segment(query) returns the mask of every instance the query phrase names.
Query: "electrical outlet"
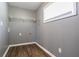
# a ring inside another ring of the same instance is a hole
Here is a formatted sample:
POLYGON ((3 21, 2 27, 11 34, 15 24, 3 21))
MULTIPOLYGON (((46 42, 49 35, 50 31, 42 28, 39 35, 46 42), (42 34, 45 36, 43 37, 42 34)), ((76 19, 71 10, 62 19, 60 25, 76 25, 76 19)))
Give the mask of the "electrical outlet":
POLYGON ((8 28, 8 32, 10 32, 10 28, 8 28))
POLYGON ((58 48, 58 52, 61 53, 62 51, 62 49, 60 48, 58 48))
POLYGON ((22 33, 19 33, 19 36, 22 36, 22 33))
POLYGON ((3 26, 3 22, 1 20, 0 25, 3 26))

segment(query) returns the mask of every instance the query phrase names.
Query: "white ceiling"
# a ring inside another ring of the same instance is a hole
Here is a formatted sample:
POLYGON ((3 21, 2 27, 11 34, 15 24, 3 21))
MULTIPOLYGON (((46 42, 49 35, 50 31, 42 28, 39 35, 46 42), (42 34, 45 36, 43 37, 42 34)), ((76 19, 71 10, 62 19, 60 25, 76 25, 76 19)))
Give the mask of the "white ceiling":
POLYGON ((41 2, 9 2, 7 3, 11 6, 13 6, 26 9, 33 10, 37 10, 35 9, 39 8, 39 6, 43 3, 41 2))

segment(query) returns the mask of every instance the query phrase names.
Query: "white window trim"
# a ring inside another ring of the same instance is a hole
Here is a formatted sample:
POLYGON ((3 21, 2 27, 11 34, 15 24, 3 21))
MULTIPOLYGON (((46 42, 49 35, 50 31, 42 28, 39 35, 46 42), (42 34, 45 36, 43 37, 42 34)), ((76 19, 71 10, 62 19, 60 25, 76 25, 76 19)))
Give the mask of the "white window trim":
MULTIPOLYGON (((62 14, 52 18, 50 18, 46 20, 45 21, 43 17, 43 23, 45 23, 58 20, 61 19, 66 18, 77 15, 77 13, 76 8, 77 10, 76 6, 76 2, 74 2, 73 5, 73 10, 69 12, 62 14), (62 17, 62 15, 63 15, 63 16, 62 17)), ((48 7, 51 3, 48 3, 44 8, 48 7)))

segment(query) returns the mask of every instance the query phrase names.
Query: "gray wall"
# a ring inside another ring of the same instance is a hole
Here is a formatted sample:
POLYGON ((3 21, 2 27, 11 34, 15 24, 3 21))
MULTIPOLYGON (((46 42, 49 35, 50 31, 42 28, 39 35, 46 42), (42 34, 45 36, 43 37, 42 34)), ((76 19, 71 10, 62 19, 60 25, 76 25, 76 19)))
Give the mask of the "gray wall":
MULTIPOLYGON (((38 19, 37 24, 37 38, 36 42, 37 42, 43 46, 48 50, 54 54, 55 55, 61 57, 59 56, 66 57, 79 57, 79 15, 71 17, 59 20, 47 23, 44 23, 42 22, 43 18, 43 9, 41 6, 37 11, 37 21, 38 19), (62 49, 62 53, 60 54, 59 55, 58 48, 61 48, 62 49)), ((79 10, 79 4, 79 2, 77 6, 78 8, 77 10, 79 10)), ((77 13, 79 14, 79 11, 77 13)))
POLYGON ((2 56, 3 55, 5 51, 8 46, 8 28, 7 30, 8 24, 8 17, 7 19, 8 13, 7 15, 8 11, 7 7, 8 9, 7 4, 8 3, 0 2, 0 22, 4 22, 3 23, 2 27, 0 24, 0 56, 2 56))
POLYGON ((34 41, 36 38, 36 31, 35 33, 36 28, 36 24, 32 21, 31 21, 28 19, 35 18, 35 12, 33 11, 28 10, 15 7, 11 6, 9 6, 9 17, 19 18, 18 22, 16 19, 11 19, 11 21, 9 23, 10 32, 9 33, 9 44, 23 43, 30 42, 34 41), (22 18, 26 20, 29 20, 27 21, 22 22, 20 19, 22 18), (22 36, 17 35, 20 33, 22 33, 22 36), (31 33, 31 34, 30 35, 30 33, 31 33))

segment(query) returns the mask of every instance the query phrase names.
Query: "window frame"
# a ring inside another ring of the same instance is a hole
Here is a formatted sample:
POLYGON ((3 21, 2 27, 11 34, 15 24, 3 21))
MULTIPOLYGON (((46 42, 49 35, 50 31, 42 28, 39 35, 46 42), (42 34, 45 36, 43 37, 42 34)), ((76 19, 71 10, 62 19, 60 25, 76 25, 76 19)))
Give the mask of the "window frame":
MULTIPOLYGON (((47 19, 48 20, 44 20, 44 16, 43 19, 43 23, 45 23, 58 20, 65 18, 66 18, 77 15, 77 10, 76 5, 77 3, 76 2, 72 2, 73 4, 73 10, 70 12, 64 13, 55 17, 47 19)), ((44 15, 44 8, 47 8, 51 3, 50 2, 46 4, 43 9, 43 17, 44 15)), ((53 2, 52 1, 52 3, 53 3, 53 2)), ((54 3, 55 3, 55 2, 54 1, 54 3)))

